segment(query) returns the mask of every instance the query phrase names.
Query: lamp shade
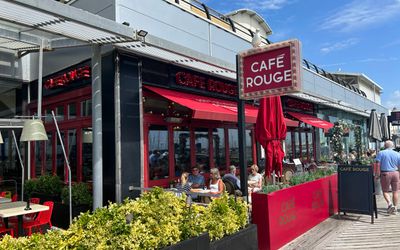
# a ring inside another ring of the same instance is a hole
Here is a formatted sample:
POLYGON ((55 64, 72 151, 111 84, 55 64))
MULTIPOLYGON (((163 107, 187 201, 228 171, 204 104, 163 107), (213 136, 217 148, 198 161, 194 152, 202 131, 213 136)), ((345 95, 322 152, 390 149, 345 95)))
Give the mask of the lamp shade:
POLYGON ((93 140, 92 131, 88 130, 89 131, 84 131, 83 133, 83 137, 82 139, 83 143, 93 143, 93 140))
POLYGON ((21 136, 20 141, 35 141, 48 140, 48 139, 42 120, 28 120, 24 122, 24 125, 21 136))
POLYGON ((3 144, 4 143, 1 132, 0 133, 0 144, 3 144))

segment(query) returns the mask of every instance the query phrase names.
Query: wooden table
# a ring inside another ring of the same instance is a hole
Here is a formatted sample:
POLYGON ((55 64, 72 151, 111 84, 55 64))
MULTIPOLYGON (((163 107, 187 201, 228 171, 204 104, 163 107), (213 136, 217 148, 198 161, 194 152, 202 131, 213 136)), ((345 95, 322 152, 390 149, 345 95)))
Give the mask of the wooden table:
POLYGON ((18 201, 19 202, 14 202, 4 203, 0 204, 0 217, 4 218, 5 227, 8 227, 8 218, 10 217, 17 216, 18 220, 18 234, 22 234, 23 230, 23 215, 28 214, 49 210, 49 207, 47 206, 42 205, 38 204, 30 204, 30 206, 31 210, 25 210, 26 206, 26 202, 18 201))

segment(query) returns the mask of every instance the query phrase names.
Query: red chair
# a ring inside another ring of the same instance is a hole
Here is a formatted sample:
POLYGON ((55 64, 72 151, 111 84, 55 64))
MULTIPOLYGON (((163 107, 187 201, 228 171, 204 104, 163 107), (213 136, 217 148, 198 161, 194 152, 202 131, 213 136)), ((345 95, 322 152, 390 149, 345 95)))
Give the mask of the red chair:
POLYGON ((11 200, 11 202, 14 202, 18 201, 18 196, 19 195, 16 194, 12 195, 11 200))
MULTIPOLYGON (((35 218, 37 213, 30 213, 32 214, 27 214, 23 216, 23 220, 28 222, 29 221, 33 221, 35 218)), ((30 198, 30 203, 33 204, 40 204, 40 198, 30 198)))
POLYGON ((42 204, 49 207, 49 210, 43 211, 38 213, 37 217, 32 221, 30 222, 24 222, 23 225, 23 229, 27 230, 28 232, 27 236, 28 234, 29 237, 32 233, 32 229, 35 228, 39 228, 39 230, 42 234, 42 226, 47 224, 51 227, 50 228, 52 227, 51 219, 54 202, 50 201, 47 201, 42 204))
POLYGON ((13 238, 14 236, 14 232, 13 228, 6 228, 3 224, 0 228, 0 234, 6 233, 8 232, 13 238))

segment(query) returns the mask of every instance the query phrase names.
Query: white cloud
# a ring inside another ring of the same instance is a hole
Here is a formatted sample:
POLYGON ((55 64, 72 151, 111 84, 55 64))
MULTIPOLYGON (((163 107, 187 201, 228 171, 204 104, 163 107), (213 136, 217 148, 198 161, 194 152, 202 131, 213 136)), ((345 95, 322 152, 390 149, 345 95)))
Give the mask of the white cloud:
POLYGON ((242 0, 235 3, 242 8, 246 8, 258 11, 259 10, 277 10, 282 8, 286 5, 294 1, 284 0, 262 0, 258 1, 250 0, 242 0))
POLYGON ((355 38, 351 38, 346 40, 338 42, 332 44, 332 43, 325 44, 323 48, 320 49, 321 52, 325 54, 335 51, 342 50, 355 45, 359 42, 359 40, 355 38))
POLYGON ((398 109, 400 109, 400 90, 397 90, 393 92, 389 95, 389 97, 387 101, 386 99, 385 106, 391 110, 395 107, 398 109))
POLYGON ((353 31, 360 29, 369 27, 372 25, 378 25, 391 19, 399 16, 400 12, 400 0, 379 0, 381 1, 365 0, 361 1, 357 0, 345 5, 339 9, 332 15, 328 17, 322 22, 321 29, 332 30, 344 31, 348 32, 353 31))
POLYGON ((355 60, 340 62, 329 64, 322 64, 318 66, 323 67, 329 67, 340 66, 349 64, 364 63, 379 63, 388 62, 399 61, 399 58, 395 57, 390 57, 388 58, 366 58, 355 60))

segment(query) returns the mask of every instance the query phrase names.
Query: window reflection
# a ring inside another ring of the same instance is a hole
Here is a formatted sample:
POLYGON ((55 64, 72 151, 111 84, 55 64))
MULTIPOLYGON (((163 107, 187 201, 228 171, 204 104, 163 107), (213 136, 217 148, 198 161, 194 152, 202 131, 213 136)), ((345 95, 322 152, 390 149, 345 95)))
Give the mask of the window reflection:
MULTIPOLYGON (((253 163, 254 162, 252 150, 253 150, 252 143, 252 131, 250 130, 246 130, 245 133, 246 152, 246 154, 247 166, 251 166, 253 163)), ((236 164, 235 166, 237 166, 236 164)))
POLYGON ((220 170, 222 169, 226 169, 225 147, 225 138, 224 129, 222 128, 215 128, 217 129, 213 129, 213 140, 214 160, 214 166, 219 168, 220 170))
MULTIPOLYGON (((56 170, 57 176, 59 176, 61 180, 64 180, 64 159, 62 147, 58 137, 57 135, 56 141, 57 139, 56 150, 56 170)), ((63 131, 60 131, 61 137, 64 138, 65 134, 63 131)))
POLYGON ((148 145, 149 159, 148 157, 149 171, 149 177, 151 180, 155 180, 169 177, 169 165, 168 142, 168 131, 167 126, 151 125, 149 129, 148 140, 149 140, 148 145))
POLYGON ((52 133, 47 133, 48 139, 45 143, 45 157, 46 157, 45 161, 46 161, 45 165, 46 169, 45 168, 46 174, 51 175, 52 173, 52 137, 52 133))
POLYGON ((196 165, 197 163, 200 171, 201 172, 209 172, 210 167, 209 166, 209 141, 208 128, 196 128, 195 131, 195 145, 196 165))
POLYGON ((69 104, 68 105, 68 119, 72 119, 76 118, 77 114, 76 111, 77 113, 76 109, 76 105, 75 103, 71 103, 69 104))
POLYGON ((83 129, 82 130, 82 180, 84 181, 88 181, 92 180, 92 145, 93 141, 92 134, 92 129, 90 128, 85 128, 83 129))
POLYGON ((228 133, 229 149, 229 154, 230 164, 233 165, 238 166, 239 164, 239 159, 238 134, 238 130, 236 129, 228 129, 228 133))
POLYGON ((175 127, 174 130, 174 145, 175 157, 174 155, 175 161, 175 174, 176 176, 180 176, 182 172, 186 171, 188 172, 189 171, 191 166, 189 165, 191 164, 190 157, 190 133, 188 128, 184 127, 175 127))
POLYGON ((64 106, 59 106, 56 108, 56 112, 55 113, 57 121, 65 120, 64 119, 64 106))
POLYGON ((91 116, 92 114, 92 100, 90 99, 86 100, 81 102, 81 116, 84 117, 91 116))
POLYGON ((71 180, 73 181, 77 181, 77 154, 76 135, 76 129, 71 129, 73 130, 68 130, 68 158, 71 170, 71 180))
POLYGON ((42 158, 43 146, 42 148, 43 142, 41 141, 36 141, 34 142, 35 148, 35 172, 36 176, 39 176, 43 174, 42 167, 42 162, 43 164, 42 158))

